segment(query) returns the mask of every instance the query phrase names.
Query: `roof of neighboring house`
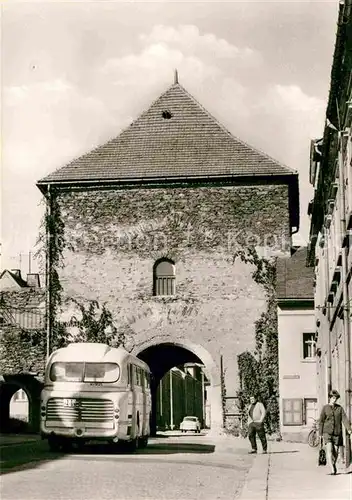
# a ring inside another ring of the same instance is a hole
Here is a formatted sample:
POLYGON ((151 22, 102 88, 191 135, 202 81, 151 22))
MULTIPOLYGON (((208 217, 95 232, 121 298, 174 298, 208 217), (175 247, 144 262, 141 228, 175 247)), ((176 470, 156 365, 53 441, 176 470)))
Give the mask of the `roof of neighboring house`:
POLYGON ((138 118, 116 138, 67 164, 39 181, 37 186, 43 188, 50 183, 73 183, 83 181, 123 180, 128 181, 153 179, 232 176, 248 177, 259 176, 289 176, 297 180, 299 175, 295 171, 233 136, 190 95, 179 83, 175 83, 167 90, 138 118))
POLYGON ((28 287, 27 282, 23 280, 20 274, 21 273, 15 273, 5 269, 0 275, 0 289, 3 289, 3 287, 19 288, 23 288, 28 287))
POLYGON ((277 284, 276 291, 278 300, 283 299, 299 299, 314 300, 314 268, 306 266, 307 254, 307 247, 301 247, 295 251, 292 256, 277 259, 277 268, 276 266, 277 276, 277 284))

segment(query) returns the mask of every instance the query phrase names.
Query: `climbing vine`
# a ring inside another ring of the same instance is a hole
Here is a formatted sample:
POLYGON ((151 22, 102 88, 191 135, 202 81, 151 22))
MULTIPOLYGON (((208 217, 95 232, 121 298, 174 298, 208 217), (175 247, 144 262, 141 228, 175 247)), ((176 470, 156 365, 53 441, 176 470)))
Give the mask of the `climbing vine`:
POLYGON ((46 315, 46 324, 49 325, 50 335, 50 351, 61 346, 65 343, 66 332, 62 325, 55 321, 61 302, 62 288, 59 277, 59 270, 63 265, 63 251, 68 245, 64 237, 64 225, 61 214, 61 208, 59 202, 57 190, 53 188, 47 193, 46 200, 46 210, 41 223, 37 244, 38 248, 37 255, 43 271, 45 267, 46 281, 46 286, 49 293, 47 296, 46 315))
POLYGON ((222 406, 223 424, 223 428, 227 427, 226 426, 226 390, 225 379, 226 371, 223 366, 223 360, 221 356, 221 371, 220 375, 221 393, 222 406))
POLYGON ((267 297, 267 309, 255 323, 255 349, 253 353, 247 351, 242 353, 238 357, 238 364, 240 383, 240 389, 237 393, 239 409, 243 418, 244 425, 246 425, 246 409, 251 395, 257 395, 264 404, 267 411, 265 422, 266 431, 270 434, 279 431, 280 424, 278 392, 279 380, 278 353, 278 338, 277 309, 275 291, 276 272, 275 263, 259 256, 255 248, 250 248, 245 251, 241 250, 234 256, 255 266, 252 276, 255 281, 263 286, 267 297))
POLYGON ((4 291, 0 295, 0 314, 2 318, 2 323, 0 329, 0 373, 12 374, 25 373, 43 373, 44 369, 45 351, 45 334, 43 326, 43 316, 34 304, 39 304, 44 298, 44 292, 30 289, 25 291, 19 292, 4 291), (24 325, 28 323, 29 328, 19 326, 24 325))
POLYGON ((66 342, 72 340, 76 342, 93 342, 104 343, 116 347, 120 346, 124 347, 126 342, 125 332, 120 330, 118 331, 115 325, 111 311, 109 311, 104 303, 101 307, 97 301, 91 301, 86 305, 83 304, 74 299, 69 299, 78 309, 82 319, 71 318, 71 323, 77 327, 78 331, 73 337, 67 337, 66 342))
POLYGON ((1 334, 0 355, 0 372, 7 374, 16 374, 27 373, 43 375, 44 370, 45 348, 45 339, 41 330, 32 330, 30 331, 12 326, 3 327, 1 334))
POLYGON ((42 266, 46 265, 47 285, 49 292, 46 310, 46 321, 50 331, 50 351, 66 346, 70 341, 101 342, 116 346, 125 344, 125 333, 117 330, 114 324, 112 314, 103 303, 101 307, 98 302, 94 301, 84 304, 72 298, 66 300, 65 307, 71 302, 77 307, 80 313, 81 319, 74 322, 78 329, 77 335, 72 336, 67 329, 68 325, 58 320, 60 309, 62 305, 62 287, 59 276, 59 269, 63 267, 63 253, 66 248, 73 250, 73 246, 64 238, 65 228, 62 217, 58 194, 53 188, 47 195, 47 209, 42 221, 39 238, 37 243, 39 247, 38 254, 41 258, 42 266))

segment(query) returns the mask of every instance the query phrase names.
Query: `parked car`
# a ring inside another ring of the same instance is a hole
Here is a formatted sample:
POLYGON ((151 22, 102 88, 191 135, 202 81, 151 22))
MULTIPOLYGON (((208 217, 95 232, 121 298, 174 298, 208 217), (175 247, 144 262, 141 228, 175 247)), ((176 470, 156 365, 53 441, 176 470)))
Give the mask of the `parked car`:
POLYGON ((193 431, 197 433, 200 433, 200 423, 197 417, 191 416, 185 416, 183 420, 180 425, 180 428, 181 432, 193 431))

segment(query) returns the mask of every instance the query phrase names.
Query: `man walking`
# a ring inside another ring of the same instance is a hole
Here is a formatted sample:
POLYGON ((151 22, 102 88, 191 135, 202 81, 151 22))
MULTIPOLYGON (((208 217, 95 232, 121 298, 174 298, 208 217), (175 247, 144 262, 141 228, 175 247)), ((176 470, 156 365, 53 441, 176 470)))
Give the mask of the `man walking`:
POLYGON ((258 400, 257 396, 250 396, 250 404, 248 408, 248 436, 251 444, 252 450, 248 453, 257 453, 257 442, 256 435, 258 434, 262 447, 264 455, 267 453, 267 442, 263 423, 266 413, 264 405, 258 400))
POLYGON ((337 404, 337 400, 341 397, 337 390, 332 390, 329 394, 329 403, 323 406, 320 416, 319 423, 319 431, 320 437, 324 439, 324 443, 326 446, 327 460, 331 468, 331 474, 336 476, 337 472, 336 462, 337 462, 339 451, 339 447, 343 445, 342 428, 342 422, 350 436, 351 434, 351 426, 344 410, 341 406, 337 404))

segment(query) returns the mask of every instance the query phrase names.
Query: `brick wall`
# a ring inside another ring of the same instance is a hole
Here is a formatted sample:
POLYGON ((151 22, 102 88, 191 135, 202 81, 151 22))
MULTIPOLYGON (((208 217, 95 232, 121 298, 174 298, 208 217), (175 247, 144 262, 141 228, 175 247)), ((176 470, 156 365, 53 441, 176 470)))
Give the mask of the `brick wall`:
POLYGON ((208 352, 215 368, 211 374, 213 385, 219 385, 219 357, 223 354, 227 395, 234 394, 238 384, 236 356, 243 351, 254 348, 255 322, 266 308, 265 290, 252 279, 253 266, 233 257, 236 250, 249 244, 262 247, 276 245, 288 253, 290 242, 287 186, 281 185, 169 188, 88 191, 84 192, 72 191, 60 194, 61 217, 65 225, 65 238, 68 244, 64 254, 64 266, 59 273, 64 295, 81 300, 96 300, 107 305, 114 315, 117 325, 128 332, 130 346, 136 353, 150 342, 176 342, 182 345, 199 345, 208 352), (171 297, 153 297, 153 264, 160 257, 170 257, 176 263, 176 295, 171 297))

